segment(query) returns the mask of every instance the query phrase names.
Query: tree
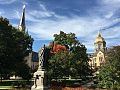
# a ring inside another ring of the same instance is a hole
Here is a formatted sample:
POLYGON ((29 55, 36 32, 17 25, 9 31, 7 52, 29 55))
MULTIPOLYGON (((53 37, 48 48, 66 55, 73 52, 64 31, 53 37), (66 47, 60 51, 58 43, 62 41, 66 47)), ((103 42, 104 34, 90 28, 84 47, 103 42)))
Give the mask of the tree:
POLYGON ((28 80, 32 78, 31 71, 27 64, 23 62, 22 62, 18 64, 17 65, 17 70, 15 72, 16 75, 21 77, 26 80, 28 80))
MULTIPOLYGON (((4 76, 7 75, 9 76, 11 73, 12 72, 18 72, 22 70, 18 70, 19 65, 22 64, 24 65, 26 61, 23 59, 32 51, 32 47, 33 39, 32 40, 31 36, 28 35, 28 33, 21 32, 17 29, 12 26, 6 18, 0 17, 0 72, 1 76, 4 75, 4 76)), ((29 70, 28 68, 27 70, 29 70)))
POLYGON ((65 51, 66 52, 63 51, 61 52, 59 52, 52 56, 48 61, 48 67, 49 71, 48 69, 49 78, 51 79, 55 78, 53 79, 63 78, 63 76, 69 76, 70 73, 68 69, 70 68, 70 63, 68 66, 69 61, 72 60, 73 56, 72 58, 72 55, 65 51))
POLYGON ((111 88, 113 90, 119 90, 120 88, 120 46, 115 46, 109 50, 107 56, 105 64, 100 68, 98 78, 98 86, 100 87, 111 88))
POLYGON ((54 34, 54 38, 53 42, 54 41, 53 45, 49 45, 51 46, 51 50, 54 51, 53 49, 56 43, 57 44, 63 46, 67 47, 65 48, 67 49, 57 50, 60 52, 55 53, 52 55, 51 55, 52 57, 48 60, 49 66, 48 65, 49 69, 48 71, 52 74, 49 75, 53 78, 63 78, 63 76, 67 77, 71 76, 72 77, 77 77, 84 78, 89 75, 91 75, 91 71, 89 67, 88 60, 90 59, 88 59, 85 46, 78 41, 80 40, 77 40, 77 38, 74 33, 69 33, 67 34, 62 31, 60 31, 60 34, 54 34))
POLYGON ((77 38, 74 33, 69 33, 67 34, 62 31, 60 31, 60 34, 54 34, 54 41, 59 44, 64 45, 65 45, 69 48, 73 46, 81 44, 80 43, 78 39, 77 41, 77 38))

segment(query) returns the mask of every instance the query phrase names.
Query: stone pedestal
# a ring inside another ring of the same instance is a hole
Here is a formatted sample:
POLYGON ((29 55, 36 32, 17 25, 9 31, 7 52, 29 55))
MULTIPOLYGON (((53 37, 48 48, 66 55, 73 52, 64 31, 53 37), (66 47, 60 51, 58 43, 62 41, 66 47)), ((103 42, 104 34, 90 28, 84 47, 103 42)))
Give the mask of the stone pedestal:
POLYGON ((31 90, 48 90, 47 84, 47 80, 46 71, 43 69, 39 67, 39 68, 34 74, 34 79, 35 77, 34 82, 34 84, 31 88, 31 90))

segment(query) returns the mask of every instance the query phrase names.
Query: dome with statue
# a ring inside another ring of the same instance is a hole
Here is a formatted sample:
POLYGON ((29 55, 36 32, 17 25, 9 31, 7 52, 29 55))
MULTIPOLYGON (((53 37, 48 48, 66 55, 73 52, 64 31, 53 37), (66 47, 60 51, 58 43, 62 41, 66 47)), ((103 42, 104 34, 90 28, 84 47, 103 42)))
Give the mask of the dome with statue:
POLYGON ((95 41, 95 43, 101 42, 105 42, 104 38, 101 36, 100 32, 99 32, 97 37, 95 41))

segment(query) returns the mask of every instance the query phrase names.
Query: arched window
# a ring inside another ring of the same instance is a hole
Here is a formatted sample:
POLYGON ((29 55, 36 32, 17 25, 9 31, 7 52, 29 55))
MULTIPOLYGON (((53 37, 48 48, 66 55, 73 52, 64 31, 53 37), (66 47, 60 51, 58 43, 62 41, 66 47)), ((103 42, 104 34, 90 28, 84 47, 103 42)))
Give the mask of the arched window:
POLYGON ((101 48, 101 44, 99 42, 98 44, 98 49, 100 49, 101 48))
POLYGON ((104 57, 99 57, 99 62, 101 62, 102 64, 103 58, 104 57))

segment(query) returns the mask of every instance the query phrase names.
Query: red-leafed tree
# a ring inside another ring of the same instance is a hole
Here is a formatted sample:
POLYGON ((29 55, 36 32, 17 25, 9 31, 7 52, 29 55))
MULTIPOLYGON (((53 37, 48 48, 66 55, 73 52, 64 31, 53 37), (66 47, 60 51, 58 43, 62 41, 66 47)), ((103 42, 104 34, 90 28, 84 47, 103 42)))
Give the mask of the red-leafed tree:
POLYGON ((68 51, 67 50, 66 46, 58 44, 53 42, 49 47, 51 48, 50 52, 53 54, 64 51, 68 51))

